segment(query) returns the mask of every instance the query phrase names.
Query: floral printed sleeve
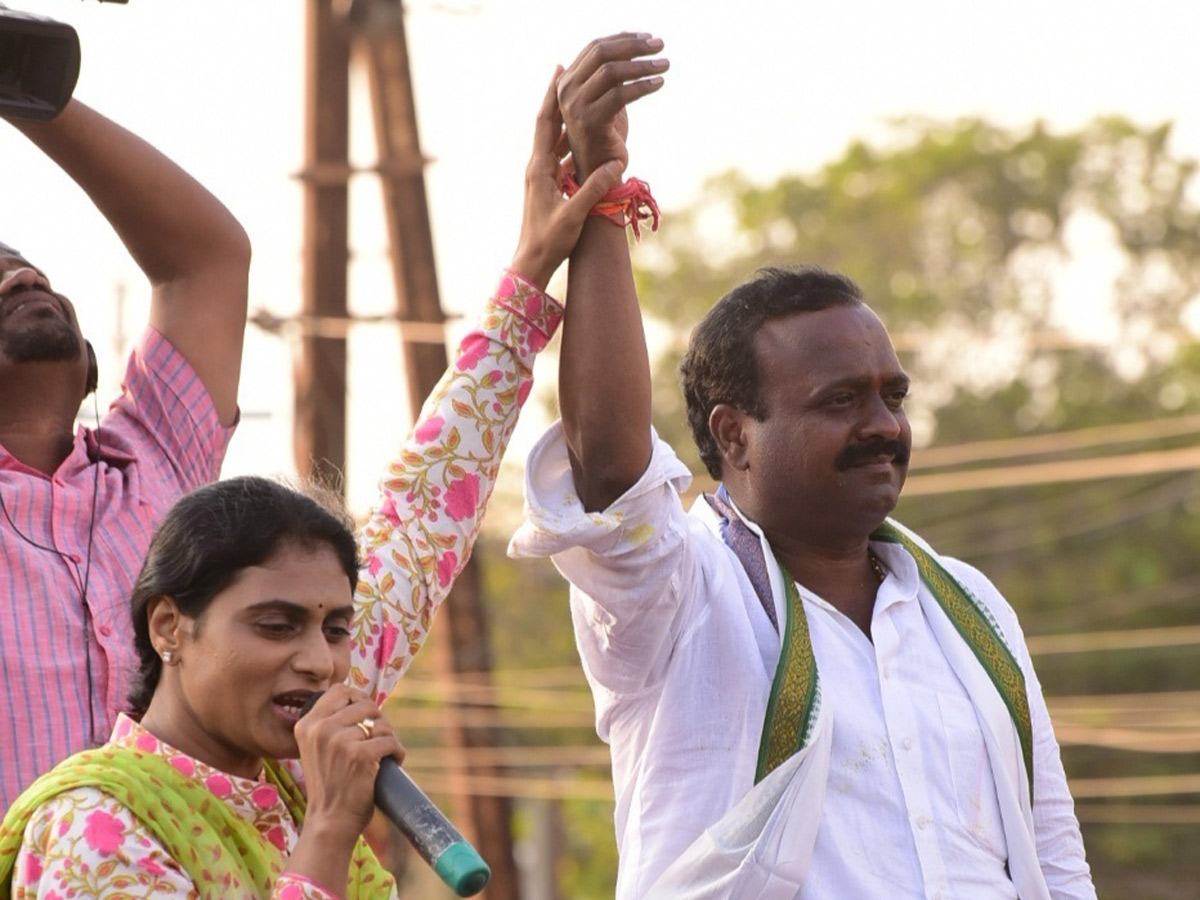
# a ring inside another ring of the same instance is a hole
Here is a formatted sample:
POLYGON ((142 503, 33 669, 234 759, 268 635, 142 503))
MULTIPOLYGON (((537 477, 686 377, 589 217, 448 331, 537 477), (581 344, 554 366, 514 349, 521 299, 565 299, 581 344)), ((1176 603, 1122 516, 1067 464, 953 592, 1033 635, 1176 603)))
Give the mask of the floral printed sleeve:
POLYGON ((381 702, 405 671, 427 637, 432 618, 467 561, 499 469, 501 458, 532 384, 532 362, 561 322, 562 309, 553 299, 515 273, 506 272, 475 329, 462 341, 456 358, 426 402, 415 427, 380 481, 380 500, 362 531, 359 550, 365 562, 357 590, 351 683, 381 702))

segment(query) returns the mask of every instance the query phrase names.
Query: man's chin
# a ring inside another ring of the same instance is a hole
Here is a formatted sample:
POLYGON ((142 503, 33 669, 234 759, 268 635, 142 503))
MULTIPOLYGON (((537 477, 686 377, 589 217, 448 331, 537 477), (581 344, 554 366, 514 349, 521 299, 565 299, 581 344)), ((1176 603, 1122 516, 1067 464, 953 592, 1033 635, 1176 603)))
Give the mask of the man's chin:
POLYGON ((880 523, 893 512, 899 501, 902 485, 892 483, 878 485, 872 497, 872 511, 878 515, 880 523))
POLYGON ((65 322, 49 320, 19 332, 0 334, 0 350, 12 363, 58 363, 79 361, 83 355, 83 342, 79 335, 65 322))

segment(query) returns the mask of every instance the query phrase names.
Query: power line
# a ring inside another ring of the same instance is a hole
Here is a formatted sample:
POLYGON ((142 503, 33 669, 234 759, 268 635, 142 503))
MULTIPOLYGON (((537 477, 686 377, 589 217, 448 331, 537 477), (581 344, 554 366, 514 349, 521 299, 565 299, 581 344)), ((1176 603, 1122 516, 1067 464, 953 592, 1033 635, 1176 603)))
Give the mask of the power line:
MULTIPOLYGON (((511 709, 503 712, 497 709, 454 705, 455 715, 463 727, 485 729, 549 729, 570 728, 591 730, 594 724, 594 715, 590 712, 563 711, 556 709, 511 709)), ((429 729, 439 731, 444 730, 446 719, 446 708, 426 708, 403 706, 397 721, 401 721, 405 729, 429 729)))
POLYGON ((1177 625, 1130 630, 1116 630, 1032 636, 1027 637, 1026 642, 1031 655, 1038 656, 1087 652, 1146 649, 1150 648, 1184 646, 1200 644, 1200 625, 1177 625))
MULTIPOLYGON (((1051 329, 1035 329, 1011 336, 1008 342, 1019 341, 1021 345, 1033 349, 1058 350, 1077 350, 1081 349, 1102 351, 1110 348, 1109 342, 1101 338, 1090 339, 1051 329)), ((891 342, 898 353, 917 353, 929 345, 931 339, 943 336, 944 332, 932 331, 909 331, 890 334, 891 342)), ((1162 329, 1159 334, 1175 338, 1185 347, 1197 341, 1197 336, 1186 328, 1177 327, 1170 329, 1162 329)), ((964 343, 977 345, 986 344, 977 334, 965 333, 960 335, 964 343)))
POLYGON ((559 710, 591 712, 593 707, 590 692, 586 692, 586 683, 569 688, 545 689, 529 687, 508 688, 487 686, 475 684, 460 684, 447 681, 434 681, 404 686, 404 699, 408 701, 432 702, 449 702, 460 704, 522 708, 542 706, 559 710))
POLYGON ((424 772, 405 765, 428 793, 448 794, 458 788, 476 796, 505 797, 527 799, 563 799, 614 801, 612 784, 609 779, 586 779, 571 777, 533 777, 479 776, 467 774, 461 778, 451 779, 433 772, 424 772))
POLYGON ((1090 822, 1116 824, 1163 825, 1178 824, 1200 824, 1200 805, 1138 804, 1082 804, 1075 807, 1076 815, 1081 822, 1090 822))
POLYGON ((1131 694, 1068 696, 1048 699, 1047 703, 1061 743, 1102 747, 1144 753, 1171 754, 1200 752, 1200 691, 1174 691, 1168 692, 1131 694))
POLYGON ((1048 498, 1040 505, 1054 508, 1053 515, 1041 518, 1035 505, 1022 506, 1024 523, 1002 531, 975 533, 973 544, 970 539, 953 547, 954 555, 975 558, 999 555, 1025 549, 1060 545, 1064 540, 1111 529, 1179 505, 1191 495, 1190 487, 1194 481, 1194 472, 1181 476, 1175 476, 1136 497, 1127 496, 1103 515, 1097 515, 1089 509, 1087 515, 1081 514, 1095 503, 1082 491, 1073 491, 1069 506, 1063 504, 1061 497, 1048 498), (1050 534, 1029 527, 1030 522, 1037 522, 1043 526, 1054 526, 1050 534))
POLYGON ((1200 752, 1200 723, 1189 732, 1182 733, 1107 727, 1096 727, 1064 721, 1061 716, 1055 719, 1055 733, 1060 744, 1066 746, 1086 746, 1140 753, 1163 754, 1190 754, 1200 752))
POLYGON ((1058 695, 1049 701, 1058 712, 1073 710, 1092 712, 1099 708, 1107 711, 1120 710, 1144 715, 1159 710, 1183 710, 1200 723, 1200 691, 1173 690, 1171 691, 1110 694, 1058 695))
POLYGON ((1157 796, 1200 793, 1200 773, 1141 776, 1123 776, 1103 778, 1080 778, 1071 780, 1070 787, 1072 795, 1077 799, 1143 796, 1157 796))
POLYGON ((1150 420, 1003 439, 971 442, 925 448, 916 452, 914 471, 919 471, 987 460, 1056 453, 1098 446, 1110 447, 1116 444, 1142 442, 1200 432, 1200 413, 1186 416, 1159 418, 1150 420))
POLYGON ((1107 593, 1102 597, 1096 598, 1089 607, 1089 620, 1097 624, 1128 616, 1131 609, 1143 613, 1182 603, 1190 603, 1195 599, 1199 577, 1195 572, 1176 576, 1170 581, 1151 587, 1119 593, 1107 593))
POLYGON ((1193 471, 1200 467, 1200 447, 1188 447, 1173 450, 1140 452, 1088 459, 996 467, 959 472, 917 475, 908 478, 904 491, 905 496, 928 496, 965 491, 976 491, 1095 480, 1158 474, 1175 471, 1193 471))
MULTIPOLYGON (((578 768, 607 769, 611 762, 610 749, 597 739, 593 745, 553 745, 486 747, 471 747, 464 750, 463 757, 468 766, 497 766, 508 769, 551 768, 578 768)), ((444 770, 453 766, 437 748, 411 749, 405 763, 406 767, 416 766, 426 770, 444 770)))
MULTIPOLYGON (((531 682, 538 687, 546 687, 557 685, 577 686, 586 684, 582 670, 578 664, 569 666, 506 668, 495 673, 495 688, 502 688, 512 682, 520 683, 531 682)), ((421 679, 410 675, 402 683, 406 690, 410 687, 419 685, 423 689, 438 682, 421 679)), ((458 679, 458 683, 465 684, 479 683, 482 679, 472 673, 462 673, 458 679)))

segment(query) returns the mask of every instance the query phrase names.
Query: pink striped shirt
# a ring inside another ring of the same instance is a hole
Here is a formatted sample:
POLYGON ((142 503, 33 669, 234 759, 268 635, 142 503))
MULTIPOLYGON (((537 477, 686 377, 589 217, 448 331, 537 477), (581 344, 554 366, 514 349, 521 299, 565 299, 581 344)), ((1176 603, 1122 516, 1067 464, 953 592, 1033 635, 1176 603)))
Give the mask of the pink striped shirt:
POLYGON ((128 599, 155 527, 180 494, 216 478, 233 428, 222 427, 208 392, 186 359, 156 330, 149 327, 128 361, 122 395, 113 403, 97 431, 79 428, 72 452, 51 478, 22 464, 0 446, 0 677, 0 807, 5 810, 23 788, 66 756, 105 740, 125 700, 136 665, 128 599))

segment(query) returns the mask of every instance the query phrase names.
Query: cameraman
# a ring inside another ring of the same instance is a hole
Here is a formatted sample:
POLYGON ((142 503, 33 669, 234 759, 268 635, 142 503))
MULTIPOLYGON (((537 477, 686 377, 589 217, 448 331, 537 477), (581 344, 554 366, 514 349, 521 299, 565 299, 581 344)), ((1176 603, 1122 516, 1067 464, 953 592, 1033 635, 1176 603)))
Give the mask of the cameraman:
MULTIPOLYGON (((0 680, 0 811, 6 808, 24 787, 63 758, 104 739, 127 694, 135 662, 127 599, 151 536, 162 515, 183 492, 216 478, 238 415, 237 395, 246 313, 250 245, 241 225, 213 195, 149 144, 73 99, 53 121, 11 123, 83 189, 118 235, 151 284, 150 321, 128 361, 121 391, 95 430, 73 427, 81 402, 96 386, 95 355, 82 335, 72 302, 53 290, 51 278, 13 247, 0 243, 0 680)), ((9 208, 5 227, 21 220, 9 208)))

